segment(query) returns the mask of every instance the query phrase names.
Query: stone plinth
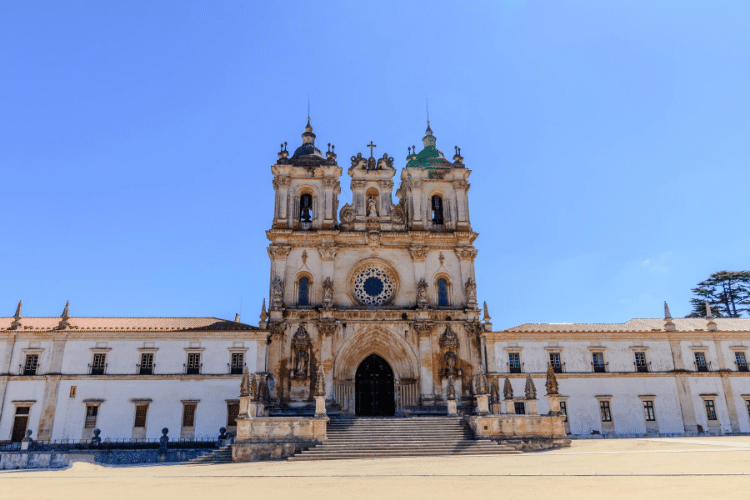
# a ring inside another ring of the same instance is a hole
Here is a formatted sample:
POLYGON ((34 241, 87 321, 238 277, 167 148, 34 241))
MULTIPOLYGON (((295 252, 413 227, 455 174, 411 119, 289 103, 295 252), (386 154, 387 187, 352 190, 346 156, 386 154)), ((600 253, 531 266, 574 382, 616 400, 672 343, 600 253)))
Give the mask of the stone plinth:
POLYGON ((315 396, 316 405, 315 418, 326 417, 327 413, 326 412, 325 400, 325 396, 315 396))
POLYGON ((515 404, 514 400, 511 399, 507 399, 504 401, 505 405, 505 413, 508 414, 515 414, 515 404))
POLYGON ((534 399, 527 399, 525 402, 526 414, 531 415, 538 415, 538 400, 534 399))
POLYGON ((538 415, 523 415, 508 414, 504 415, 471 416, 466 418, 475 434, 476 439, 510 440, 515 441, 519 440, 536 441, 538 446, 536 449, 570 445, 570 441, 566 436, 564 424, 564 416, 538 415))
POLYGON ((489 394, 476 394, 477 413, 481 415, 489 415, 489 394))
POLYGON ((558 394, 549 394, 546 396, 548 401, 549 413, 552 415, 560 415, 561 411, 560 406, 560 398, 558 394))
POLYGON ((248 418, 237 418, 237 436, 232 447, 233 461, 238 462, 283 459, 293 455, 318 444, 326 439, 328 417, 262 417, 248 418))
POLYGON ((447 412, 448 416, 456 416, 457 414, 457 404, 455 399, 453 399, 447 401, 447 412))

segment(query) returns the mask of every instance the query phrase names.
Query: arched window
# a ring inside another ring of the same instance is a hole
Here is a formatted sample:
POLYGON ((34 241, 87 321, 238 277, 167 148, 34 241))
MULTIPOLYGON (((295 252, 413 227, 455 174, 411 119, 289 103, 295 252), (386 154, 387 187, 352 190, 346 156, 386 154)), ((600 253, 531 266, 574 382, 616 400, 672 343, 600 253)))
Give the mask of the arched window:
POLYGON ((440 278, 437 283, 438 293, 438 306, 449 306, 448 299, 448 287, 446 279, 440 278))
POLYGON ((300 222, 312 222, 312 196, 309 194, 303 194, 300 198, 300 222))
POLYGON ((443 203, 442 198, 438 195, 434 195, 431 200, 432 216, 432 223, 438 225, 444 224, 443 211, 443 203))
POLYGON ((298 306, 309 306, 309 280, 306 276, 299 279, 298 286, 298 306))

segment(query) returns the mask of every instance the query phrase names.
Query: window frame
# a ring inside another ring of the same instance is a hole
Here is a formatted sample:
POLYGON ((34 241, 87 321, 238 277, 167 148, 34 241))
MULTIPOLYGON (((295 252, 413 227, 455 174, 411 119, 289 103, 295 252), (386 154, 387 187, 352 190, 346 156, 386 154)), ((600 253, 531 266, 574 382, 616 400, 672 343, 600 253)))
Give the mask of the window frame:
POLYGON ((153 348, 139 348, 139 362, 137 365, 138 371, 137 375, 154 375, 156 365, 155 360, 155 356, 157 349, 153 348), (149 362, 147 367, 144 364, 144 357, 148 357, 149 362))
POLYGON ((193 400, 187 401, 182 401, 183 407, 182 411, 181 426, 182 429, 194 429, 197 412, 197 408, 199 401, 193 400), (186 417, 190 415, 191 422, 189 422, 193 425, 186 425, 186 417), (188 408, 192 408, 192 412, 188 412, 188 408))
POLYGON ((40 356, 40 352, 25 352, 24 362, 22 367, 24 376, 34 376, 39 374, 40 356))
POLYGON ((85 402, 84 425, 84 429, 92 429, 97 428, 98 419, 99 415, 99 411, 101 404, 100 402, 85 402))
POLYGON ((705 398, 704 396, 703 400, 706 413, 706 417, 708 422, 718 422, 718 415, 716 409, 716 404, 714 398, 705 398))
POLYGON ((148 402, 136 402, 135 405, 134 419, 133 428, 144 429, 148 426, 147 425, 148 411, 150 403, 148 402), (142 425, 138 425, 139 423, 139 409, 144 408, 142 418, 142 425))
POLYGON ((202 348, 193 348, 189 349, 186 349, 185 375, 200 375, 202 372, 202 348))

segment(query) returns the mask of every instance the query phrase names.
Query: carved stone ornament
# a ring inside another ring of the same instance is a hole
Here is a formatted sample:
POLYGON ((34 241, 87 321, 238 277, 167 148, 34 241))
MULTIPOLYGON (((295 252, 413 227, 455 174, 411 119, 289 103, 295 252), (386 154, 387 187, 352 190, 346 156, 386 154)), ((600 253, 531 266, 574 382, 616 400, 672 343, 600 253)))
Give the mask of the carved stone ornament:
POLYGON ((272 289, 271 308, 276 309, 283 307, 283 299, 284 285, 284 281, 276 277, 272 284, 272 289))
MULTIPOLYGON (((274 323, 270 323, 269 327, 271 332, 271 337, 275 336, 279 336, 283 335, 286 328, 286 325, 282 322, 272 322, 274 323)), ((270 344, 270 340, 269 338, 269 342, 270 344)))
POLYGON ((292 339, 292 348, 294 367, 293 378, 298 379, 308 379, 310 375, 309 371, 310 353, 312 343, 310 336, 305 327, 305 323, 301 323, 299 326, 292 339))
POLYGON ((471 259, 472 260, 477 256, 477 250, 469 246, 464 246, 462 247, 456 247, 454 251, 458 257, 462 261, 471 259))
POLYGON ((339 215, 341 222, 346 223, 350 223, 354 221, 356 215, 354 209, 351 204, 345 204, 342 208, 339 215))
POLYGON ((440 342, 440 346, 449 350, 456 350, 458 347, 458 337, 453 331, 450 326, 447 326, 445 332, 441 335, 440 342))
POLYGON ((284 260, 288 257, 291 250, 291 246, 287 245, 269 245, 268 249, 268 253, 272 260, 284 260))
POLYGON ((457 362, 457 356, 454 351, 449 350, 445 354, 445 363, 446 367, 445 370, 445 374, 452 377, 458 375, 457 362))
POLYGON ((491 383, 491 388, 490 392, 491 398, 492 403, 495 404, 500 402, 499 388, 499 384, 497 379, 493 379, 491 383))
MULTIPOLYGON (((363 162, 366 166, 366 160, 363 156, 361 152, 358 152, 356 156, 352 156, 351 159, 351 167, 353 168, 361 165, 359 164, 363 162)), ((362 168, 364 168, 364 165, 362 165, 362 168)))
POLYGON ((379 158, 377 168, 380 169, 388 169, 393 168, 393 166, 394 158, 389 156, 386 152, 380 160, 379 158))
POLYGON ((418 333, 419 336, 429 336, 432 332, 433 328, 433 324, 428 322, 415 322, 413 325, 414 330, 418 333))
POLYGON ((333 261, 336 255, 337 249, 334 244, 322 244, 318 249, 320 256, 323 261, 333 261))
POLYGON ((374 197, 372 197, 368 199, 367 204, 367 217, 377 217, 378 215, 377 202, 374 197))
POLYGON ((397 224, 401 224, 405 222, 404 210, 401 204, 399 204, 392 209, 390 214, 392 222, 397 224))
POLYGON ((240 397, 246 397, 251 395, 250 388, 250 376, 249 369, 246 365, 245 367, 240 387, 240 397))
POLYGON ((558 384, 554 370, 552 364, 548 364, 545 386, 548 395, 554 395, 559 394, 559 389, 558 384))
POLYGON ((503 394, 505 400, 512 400, 513 398, 513 391, 512 386, 508 377, 507 376, 505 377, 503 394))
POLYGON ((326 188, 334 188, 338 186, 338 182, 337 179, 331 178, 324 178, 323 181, 323 186, 326 188))
POLYGON ((525 395, 526 399, 536 399, 536 388, 530 374, 527 377, 525 387, 525 395))
POLYGON ((482 367, 480 365, 479 373, 476 377, 476 394, 481 395, 488 394, 488 386, 487 377, 482 367))
POLYGON ((420 309, 428 309, 427 289, 428 285, 424 278, 422 278, 417 285, 417 307, 420 309))
POLYGON ((336 324, 332 321, 322 321, 318 323, 318 329, 319 333, 323 336, 330 336, 334 334, 336 330, 336 324))
POLYGON ((330 277, 326 277, 325 281, 323 283, 323 304, 324 308, 329 309, 333 306, 333 302, 334 300, 333 296, 334 290, 334 286, 332 281, 330 277))
POLYGON ((381 236, 379 232, 375 231, 371 231, 366 234, 366 238, 367 244, 371 247, 376 247, 380 245, 381 241, 381 236))
POLYGON ((412 245, 409 249, 412 259, 416 261, 424 261, 426 256, 427 251, 425 246, 421 245, 412 245))

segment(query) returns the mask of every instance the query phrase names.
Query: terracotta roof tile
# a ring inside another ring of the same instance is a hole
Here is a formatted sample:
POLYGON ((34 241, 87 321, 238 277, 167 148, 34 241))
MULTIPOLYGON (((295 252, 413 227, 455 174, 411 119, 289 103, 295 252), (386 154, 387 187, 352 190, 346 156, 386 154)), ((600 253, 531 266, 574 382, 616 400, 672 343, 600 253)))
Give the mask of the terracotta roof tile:
MULTIPOLYGON (((635 318, 623 323, 525 323, 502 331, 511 332, 607 332, 651 331, 655 330, 664 331, 664 319, 658 318, 635 318)), ((750 318, 714 318, 719 331, 750 331, 750 318)), ((706 318, 674 318, 673 321, 677 331, 687 331, 708 330, 706 318)))

